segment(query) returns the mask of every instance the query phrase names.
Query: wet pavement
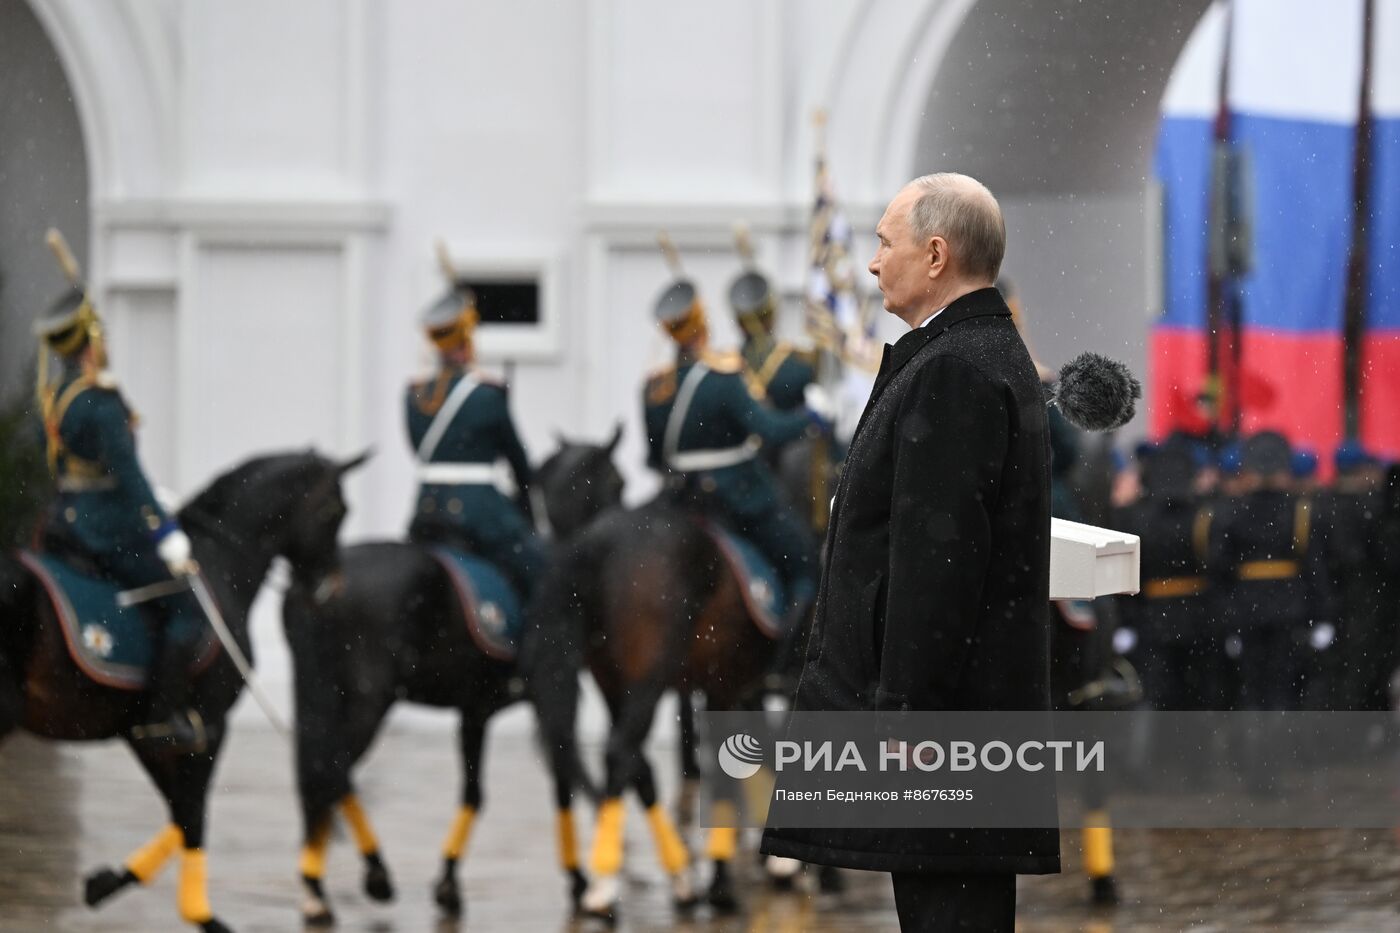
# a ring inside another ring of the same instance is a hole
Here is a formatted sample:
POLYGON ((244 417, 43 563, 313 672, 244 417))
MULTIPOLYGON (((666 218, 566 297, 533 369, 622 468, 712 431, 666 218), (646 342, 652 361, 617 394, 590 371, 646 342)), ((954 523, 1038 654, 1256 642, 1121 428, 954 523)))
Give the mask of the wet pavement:
MULTIPOLYGON (((359 793, 377 829, 399 892, 395 904, 374 904, 359 891, 359 858, 342 832, 333 844, 326 880, 341 930, 384 932, 512 929, 562 931, 593 929, 569 920, 563 878, 555 867, 551 786, 538 758, 523 710, 515 712, 488 742, 485 805, 461 872, 468 913, 460 923, 442 922, 429 896, 440 844, 456 805, 458 770, 451 718, 441 716, 394 717, 361 772, 359 793)), ((1148 931, 1400 931, 1400 848, 1393 833, 1352 831, 1133 831, 1116 834, 1123 904, 1112 910, 1087 907, 1087 884, 1078 872, 1078 834, 1065 833, 1065 875, 1021 880, 1019 929, 1028 933, 1148 931)), ((101 865, 115 865, 166 821, 161 807, 129 753, 120 744, 54 745, 18 735, 0 747, 0 931, 158 931, 187 929, 176 920, 173 869, 146 890, 127 890, 95 913, 80 904, 81 877, 101 865)), ((244 720, 237 723, 225 751, 210 811, 210 895, 217 914, 241 932, 300 930, 296 868, 300 824, 292 786, 290 749, 268 727, 244 720)), ((703 909, 684 923, 675 918, 642 816, 634 807, 628 819, 629 862, 619 932, 677 929, 708 933, 891 930, 897 928, 886 876, 850 872, 844 894, 770 893, 761 885, 753 858, 740 857, 745 915, 716 921, 703 909)), ((661 747, 654 758, 662 775, 672 774, 673 751, 661 747)), ((592 812, 580 806, 581 827, 592 812)))

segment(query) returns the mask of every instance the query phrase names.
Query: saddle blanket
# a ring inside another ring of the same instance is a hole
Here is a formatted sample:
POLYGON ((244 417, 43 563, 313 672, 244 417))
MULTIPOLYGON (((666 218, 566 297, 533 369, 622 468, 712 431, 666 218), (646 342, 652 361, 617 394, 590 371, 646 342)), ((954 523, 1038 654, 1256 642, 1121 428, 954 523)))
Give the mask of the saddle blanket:
POLYGON ((516 658, 520 634, 523 624, 523 606, 521 600, 503 574, 491 564, 481 558, 453 548, 439 546, 428 549, 447 572, 457 594, 472 640, 487 656, 504 661, 512 661, 516 658))
MULTIPOLYGON (((140 606, 121 607, 116 599, 124 588, 115 582, 89 575, 50 555, 22 552, 19 559, 42 584, 58 619, 65 643, 74 662, 84 674, 99 684, 118 689, 140 691, 146 688, 153 652, 152 623, 140 606)), ((195 625, 202 629, 200 645, 191 668, 192 676, 207 667, 219 651, 217 637, 202 619, 181 617, 171 624, 177 627, 171 634, 179 638, 195 625)))
POLYGON ((728 530, 708 523, 707 530, 715 541, 737 579, 751 618, 764 635, 771 639, 780 640, 788 634, 784 629, 787 609, 787 596, 775 568, 752 542, 728 530))

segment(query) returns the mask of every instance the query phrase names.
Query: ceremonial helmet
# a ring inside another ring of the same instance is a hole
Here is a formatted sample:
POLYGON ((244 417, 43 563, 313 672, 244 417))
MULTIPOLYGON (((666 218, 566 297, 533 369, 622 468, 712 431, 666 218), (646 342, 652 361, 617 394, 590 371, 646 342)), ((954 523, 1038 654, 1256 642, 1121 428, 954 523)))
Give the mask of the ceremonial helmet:
POLYGON ((654 315, 662 328, 678 343, 686 343, 706 332, 707 327, 704 309, 693 282, 679 277, 663 290, 654 305, 654 315))
POLYGON ((455 285, 424 311, 420 318, 420 323, 432 343, 442 352, 449 352, 460 349, 470 344, 480 319, 476 304, 476 296, 473 290, 465 286, 455 285))
POLYGON ((60 356, 72 357, 90 345, 101 351, 103 344, 103 333, 101 320, 82 286, 73 286, 52 302, 47 310, 34 322, 33 332, 44 344, 60 356))
POLYGON ((770 331, 775 305, 772 289, 769 281, 763 274, 749 267, 733 280, 729 289, 729 301, 738 321, 747 333, 756 336, 770 331))

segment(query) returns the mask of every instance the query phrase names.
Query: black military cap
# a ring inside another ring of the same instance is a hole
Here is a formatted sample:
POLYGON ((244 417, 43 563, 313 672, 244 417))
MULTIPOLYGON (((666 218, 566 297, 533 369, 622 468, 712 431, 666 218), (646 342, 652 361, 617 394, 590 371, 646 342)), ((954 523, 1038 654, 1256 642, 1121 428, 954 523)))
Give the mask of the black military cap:
POLYGON ((1264 475, 1271 475, 1290 472, 1292 464, 1292 452, 1287 440, 1276 431, 1264 431, 1249 437, 1244 444, 1242 456, 1242 467, 1247 471, 1264 475))

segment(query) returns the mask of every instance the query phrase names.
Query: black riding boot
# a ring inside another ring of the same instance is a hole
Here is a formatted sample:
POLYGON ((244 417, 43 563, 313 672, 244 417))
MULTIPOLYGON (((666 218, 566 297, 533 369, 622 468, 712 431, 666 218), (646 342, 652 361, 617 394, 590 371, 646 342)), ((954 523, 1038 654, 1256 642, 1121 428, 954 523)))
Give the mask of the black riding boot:
POLYGON ((193 662, 193 646, 178 639, 163 638, 148 684, 150 699, 146 724, 133 729, 133 737, 144 745, 179 753, 199 753, 205 749, 208 737, 202 717, 188 704, 192 683, 190 669, 193 662))

